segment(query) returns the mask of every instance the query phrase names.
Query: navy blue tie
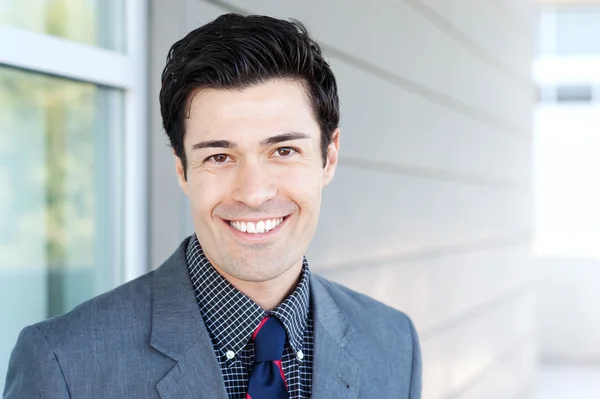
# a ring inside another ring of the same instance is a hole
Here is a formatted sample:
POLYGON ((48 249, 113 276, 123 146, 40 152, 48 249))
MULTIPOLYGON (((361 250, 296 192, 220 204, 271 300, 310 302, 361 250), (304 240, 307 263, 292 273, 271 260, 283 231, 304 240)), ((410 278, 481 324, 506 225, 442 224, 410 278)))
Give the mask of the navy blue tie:
POLYGON ((246 399, 288 399, 289 395, 281 361, 284 346, 286 339, 286 333, 283 325, 276 317, 265 317, 255 331, 252 337, 254 342, 255 352, 255 358, 253 367, 250 375, 246 399))

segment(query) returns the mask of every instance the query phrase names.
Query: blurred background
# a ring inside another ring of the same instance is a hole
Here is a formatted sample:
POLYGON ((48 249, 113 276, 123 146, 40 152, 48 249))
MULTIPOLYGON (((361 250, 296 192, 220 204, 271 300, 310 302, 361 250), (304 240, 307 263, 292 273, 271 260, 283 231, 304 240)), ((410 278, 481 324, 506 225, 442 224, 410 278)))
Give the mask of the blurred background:
POLYGON ((17 333, 25 326, 69 310, 81 302, 159 266, 192 229, 187 202, 177 186, 173 159, 162 128, 157 97, 168 47, 191 30, 225 12, 256 13, 302 20, 323 46, 338 80, 342 113, 341 163, 333 184, 326 189, 319 229, 307 256, 314 271, 405 311, 415 322, 421 338, 424 367, 424 399, 572 399, 600 398, 600 1, 588 0, 307 0, 303 1, 229 0, 0 0, 0 392, 17 333))

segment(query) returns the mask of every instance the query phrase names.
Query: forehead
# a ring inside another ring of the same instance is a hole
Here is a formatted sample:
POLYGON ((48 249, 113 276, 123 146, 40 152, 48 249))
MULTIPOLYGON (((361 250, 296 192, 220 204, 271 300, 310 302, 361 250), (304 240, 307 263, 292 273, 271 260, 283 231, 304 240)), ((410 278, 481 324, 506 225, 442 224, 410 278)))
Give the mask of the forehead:
POLYGON ((197 138, 247 133, 260 136, 291 131, 303 132, 309 134, 318 134, 319 128, 314 116, 304 85, 300 81, 284 80, 271 80, 242 89, 202 89, 194 95, 190 104, 189 117, 186 122, 186 135, 197 138))

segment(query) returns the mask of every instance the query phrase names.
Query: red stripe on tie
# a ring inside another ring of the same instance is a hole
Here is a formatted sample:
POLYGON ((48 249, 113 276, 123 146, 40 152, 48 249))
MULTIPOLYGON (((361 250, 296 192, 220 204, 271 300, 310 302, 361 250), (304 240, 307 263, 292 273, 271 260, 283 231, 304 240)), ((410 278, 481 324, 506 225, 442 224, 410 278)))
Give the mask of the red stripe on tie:
POLYGON ((277 360, 273 361, 278 368, 280 372, 280 374, 284 382, 287 391, 288 388, 287 383, 284 372, 282 366, 282 361, 280 360, 277 360))
POLYGON ((246 399, 252 399, 250 395, 247 393, 246 394, 246 399))
POLYGON ((252 339, 255 340, 255 338, 259 331, 269 318, 270 317, 265 317, 261 322, 254 332, 252 336, 252 339))

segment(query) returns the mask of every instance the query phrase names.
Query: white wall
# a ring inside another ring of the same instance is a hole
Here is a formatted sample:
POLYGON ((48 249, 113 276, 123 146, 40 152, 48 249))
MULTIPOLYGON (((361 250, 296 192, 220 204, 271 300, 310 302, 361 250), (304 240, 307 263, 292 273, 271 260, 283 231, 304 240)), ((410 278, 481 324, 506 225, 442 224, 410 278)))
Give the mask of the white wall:
MULTIPOLYGON (((534 298, 533 272, 529 246, 531 226, 530 169, 532 84, 529 78, 532 49, 533 4, 524 0, 470 0, 452 1, 427 0, 317 1, 223 1, 180 0, 172 2, 154 0, 153 33, 155 41, 152 74, 155 95, 168 43, 222 13, 233 10, 299 19, 305 23, 327 53, 339 83, 342 115, 341 164, 333 184, 326 189, 320 225, 308 255, 313 270, 399 308, 412 316, 421 336, 424 364, 424 399, 477 398, 527 398, 531 393, 535 375, 534 298)), ((190 230, 179 210, 184 204, 180 196, 166 193, 175 182, 170 159, 154 115, 154 148, 153 169, 167 168, 168 172, 155 171, 161 178, 154 181, 152 217, 161 212, 151 231, 154 265, 174 247, 162 239, 172 240, 174 223, 182 235, 190 230), (162 186, 163 174, 173 181, 162 186)))
POLYGON ((536 233, 535 248, 539 258, 536 262, 539 279, 538 321, 540 336, 540 354, 543 362, 600 364, 600 238, 600 157, 600 138, 598 134, 600 123, 600 106, 596 103, 580 104, 544 104, 537 109, 535 121, 536 217, 536 233))
POLYGON ((546 256, 537 260, 539 280, 538 324, 540 333, 539 353, 543 362, 557 364, 573 364, 596 365, 600 364, 600 288, 600 258, 587 258, 571 256, 546 256))

